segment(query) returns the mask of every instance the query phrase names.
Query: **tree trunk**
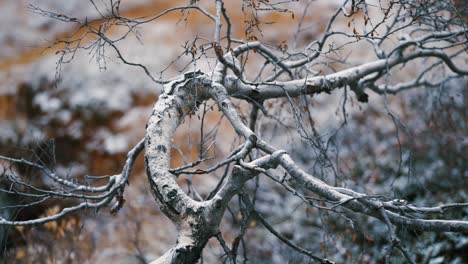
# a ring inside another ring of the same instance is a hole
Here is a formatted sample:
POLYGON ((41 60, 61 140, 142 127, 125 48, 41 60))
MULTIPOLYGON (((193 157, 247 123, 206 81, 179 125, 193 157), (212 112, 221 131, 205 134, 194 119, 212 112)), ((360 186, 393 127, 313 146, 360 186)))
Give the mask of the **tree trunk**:
POLYGON ((145 150, 145 159, 147 172, 152 192, 162 211, 176 225, 179 232, 176 244, 162 256, 150 263, 196 263, 200 258, 202 251, 209 239, 218 232, 219 214, 210 213, 212 207, 210 201, 199 202, 192 199, 182 190, 178 184, 175 176, 169 173, 170 157, 174 132, 186 115, 197 108, 197 100, 202 100, 199 91, 193 91, 197 86, 189 76, 188 78, 166 85, 168 90, 159 99, 155 105, 147 127, 145 150))
POLYGON ((176 244, 163 255, 150 264, 176 264, 195 263, 200 259, 203 249, 210 238, 215 235, 215 230, 207 224, 202 215, 201 210, 200 212, 188 217, 178 229, 179 233, 176 244))

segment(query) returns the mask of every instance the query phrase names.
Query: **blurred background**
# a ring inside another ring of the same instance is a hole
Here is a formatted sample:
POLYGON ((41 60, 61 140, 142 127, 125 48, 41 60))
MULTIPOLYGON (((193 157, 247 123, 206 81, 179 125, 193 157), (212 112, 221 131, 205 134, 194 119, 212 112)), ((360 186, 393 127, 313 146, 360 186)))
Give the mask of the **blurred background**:
MULTIPOLYGON (((123 64, 109 48, 103 58, 88 50, 79 50, 70 62, 60 63, 60 46, 49 47, 54 40, 82 34, 73 24, 55 20, 37 13, 36 7, 59 14, 92 20, 100 15, 91 1, 75 0, 1 0, 0 8, 0 155, 39 159, 70 178, 88 175, 113 175, 121 170, 127 153, 144 135, 147 120, 162 88, 156 84, 139 68, 123 64)), ((285 100, 273 100, 267 105, 271 115, 261 118, 262 136, 287 150, 309 171, 333 184, 351 187, 356 190, 404 198, 415 204, 435 205, 439 202, 461 202, 467 200, 468 181, 467 168, 466 107, 467 91, 465 83, 450 83, 438 89, 405 92, 401 96, 384 98, 371 93, 369 104, 362 104, 351 98, 347 103, 348 116, 344 127, 342 114, 343 92, 317 96, 310 102, 316 128, 330 146, 326 152, 335 162, 328 165, 324 153, 303 142, 294 128, 294 118, 285 100), (278 118, 284 121, 279 127, 275 122, 278 118)), ((83 212, 42 226, 0 229, 2 263, 145 263, 159 256, 173 244, 177 233, 172 223, 161 214, 148 188, 143 162, 140 156, 125 194, 126 204, 117 215, 111 216, 108 210, 83 212)), ((304 247, 342 263, 376 263, 382 261, 386 232, 385 228, 371 219, 354 219, 361 225, 350 228, 343 219, 309 207, 280 187, 263 178, 246 186, 258 192, 257 208, 286 236, 304 247)), ((208 56, 194 62, 185 51, 196 37, 212 38, 214 28, 209 20, 195 12, 173 12, 153 22, 141 26, 136 33, 117 44, 125 59, 143 64, 158 78, 167 79, 189 69, 211 70, 214 65, 214 56, 208 56)), ((255 38, 273 45, 295 49, 303 47, 321 34, 331 14, 339 5, 333 1, 302 1, 288 5, 290 13, 266 13, 259 15, 263 20, 276 22, 262 25, 262 31, 245 29, 246 14, 244 1, 224 1, 233 24, 233 36, 239 39, 255 38)), ((405 241, 421 263, 462 263, 467 260, 468 238, 451 234, 406 233, 405 241)), ((306 259, 293 252, 253 220, 249 224, 246 235, 246 253, 252 263, 308 263, 306 259)), ((197 159, 200 121, 195 116, 179 128, 175 141, 179 148, 173 151, 172 166, 179 166, 197 159)), ((120 8, 122 16, 134 18, 155 15, 173 6, 189 4, 189 1, 123 0, 120 8)), ((214 149, 216 157, 220 158, 231 149, 236 139, 231 128, 217 113, 210 113, 206 120, 206 128, 219 129, 214 149)), ((29 219, 54 213, 73 202, 62 200, 43 204, 39 207, 0 211, 3 216, 29 219)), ((207 195, 222 175, 213 174, 180 179, 181 186, 193 185, 202 196, 207 195)), ((357 43, 354 48, 330 56, 346 57, 348 65, 375 59, 357 43)), ((233 241, 240 227, 239 216, 234 213, 223 222, 223 234, 229 245, 233 241)), ((216 241, 211 241, 204 253, 205 263, 219 263, 224 251, 216 241)), ((41 186, 49 183, 38 174, 26 168, 15 168, 16 172, 41 186)), ((10 196, 0 193, 0 203, 4 206, 21 202, 10 196)), ((348 66, 333 62, 322 67, 325 73, 348 66)), ((108 1, 94 1, 98 9, 105 13, 110 10, 108 1)), ((349 19, 338 20, 338 29, 349 30, 349 19)), ((252 70, 259 67, 253 54, 249 66, 252 70)), ((413 76, 410 70, 398 74, 403 78, 413 76)), ((212 1, 200 1, 212 12, 212 1)), ((457 218, 467 217, 467 211, 457 212, 457 218)), ((110 30, 109 36, 117 36, 122 32, 110 30)), ((240 110, 248 114, 248 108, 240 104, 240 110)), ((233 202, 233 213, 237 205, 233 202)))

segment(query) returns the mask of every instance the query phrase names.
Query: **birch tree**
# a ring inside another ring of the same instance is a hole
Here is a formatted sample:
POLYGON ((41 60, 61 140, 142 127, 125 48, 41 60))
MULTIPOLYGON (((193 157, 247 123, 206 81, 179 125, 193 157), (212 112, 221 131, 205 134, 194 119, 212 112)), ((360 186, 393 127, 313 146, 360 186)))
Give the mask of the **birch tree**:
MULTIPOLYGON (((271 116, 271 124, 282 120, 274 118, 272 102, 283 101, 293 119, 294 127, 284 126, 314 149, 322 153, 325 165, 333 159, 327 151, 327 141, 311 121, 315 114, 313 109, 300 107, 298 101, 309 102, 316 96, 332 96, 340 92, 343 100, 357 100, 361 105, 390 95, 403 96, 408 89, 438 89, 451 82, 466 87, 467 36, 466 5, 458 1, 382 1, 348 0, 339 2, 319 36, 304 44, 298 41, 278 45, 261 41, 261 28, 272 21, 265 21, 263 15, 272 13, 289 14, 292 20, 300 21, 296 36, 308 33, 301 25, 305 15, 314 11, 315 1, 238 1, 246 20, 234 21, 230 16, 231 11, 224 0, 191 1, 186 5, 173 7, 152 17, 130 18, 119 15, 120 0, 110 0, 109 9, 102 10, 90 0, 100 15, 95 19, 72 17, 43 10, 38 6, 31 6, 31 11, 87 29, 84 35, 58 40, 52 44, 60 47, 60 63, 71 62, 77 50, 95 50, 100 63, 106 59, 106 52, 114 52, 119 60, 131 67, 138 67, 163 91, 157 100, 147 124, 145 137, 129 151, 123 168, 103 185, 89 184, 67 179, 44 164, 18 157, 0 156, 3 164, 27 166, 36 170, 53 182, 50 189, 40 189, 6 169, 2 176, 10 184, 2 192, 26 197, 32 200, 27 206, 35 206, 49 199, 73 198, 77 203, 52 215, 23 221, 1 218, 0 225, 7 226, 39 225, 59 219, 73 212, 88 209, 109 210, 114 213, 124 206, 126 185, 131 181, 132 168, 137 157, 144 154, 148 185, 159 208, 177 227, 178 237, 172 248, 151 263, 197 263, 209 239, 217 239, 225 252, 228 264, 240 262, 238 254, 242 236, 235 241, 224 241, 220 224, 235 197, 244 210, 287 246, 317 263, 335 263, 318 252, 313 252, 282 235, 255 207, 254 194, 244 186, 261 177, 277 184, 312 208, 337 215, 355 214, 378 220, 387 227, 389 254, 401 254, 409 263, 415 263, 414 257, 399 237, 397 228, 422 232, 443 232, 468 233, 467 218, 453 219, 444 216, 452 210, 465 210, 467 203, 441 203, 436 206, 414 205, 404 199, 357 191, 303 169, 290 153, 262 135, 268 126, 258 125, 259 118, 271 116), (118 49, 118 42, 129 37, 143 25, 157 22, 161 17, 174 12, 195 12, 209 19, 212 36, 199 36, 185 47, 184 55, 191 57, 191 66, 202 60, 216 61, 210 71, 189 67, 177 76, 162 78, 142 64, 129 59, 118 49), (209 142, 201 134, 198 160, 176 168, 170 167, 171 154, 174 150, 174 132, 184 122, 192 122, 189 116, 219 111, 234 129, 237 144, 230 153, 214 162, 209 157, 209 142), (221 171, 225 172, 211 192, 204 197, 185 192, 177 180, 183 176, 200 177, 221 171), (368 56, 359 62, 350 62, 342 55, 357 49, 366 49, 368 56), (234 27, 244 27, 244 39, 238 39, 231 33, 234 27), (117 37, 109 32, 111 28, 126 28, 125 32, 117 37), (411 78, 400 78, 398 72, 411 71, 411 78), (294 6, 300 6, 304 14, 291 12, 294 6)), ((344 127, 349 121, 343 107, 344 127)))

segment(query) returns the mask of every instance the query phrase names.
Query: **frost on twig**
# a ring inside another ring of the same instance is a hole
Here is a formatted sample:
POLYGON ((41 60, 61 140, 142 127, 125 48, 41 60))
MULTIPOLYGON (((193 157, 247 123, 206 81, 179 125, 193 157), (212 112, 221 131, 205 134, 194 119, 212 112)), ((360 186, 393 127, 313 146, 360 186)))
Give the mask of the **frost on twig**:
MULTIPOLYGON (((78 49, 96 49, 98 58, 105 60, 105 50, 110 48, 124 65, 140 69, 151 80, 165 88, 154 105, 145 130, 145 137, 128 153, 126 163, 119 174, 110 177, 104 186, 92 186, 68 180, 40 164, 25 159, 0 156, 3 161, 35 168, 62 188, 43 190, 14 177, 8 178, 12 183, 34 191, 29 192, 5 190, 16 194, 33 196, 38 202, 49 197, 73 198, 83 201, 52 216, 24 221, 0 219, 2 225, 33 225, 55 220, 71 212, 87 208, 99 209, 114 202, 111 211, 116 214, 125 204, 124 191, 136 158, 141 151, 145 149, 145 166, 149 188, 160 209, 177 226, 178 238, 174 245, 152 263, 197 263, 210 238, 216 237, 229 262, 237 263, 240 244, 243 248, 243 259, 247 260, 246 231, 250 220, 255 218, 276 238, 303 257, 322 263, 333 263, 326 251, 314 252, 278 231, 256 206, 262 189, 279 188, 301 204, 296 208, 317 210, 316 217, 332 213, 355 229, 370 221, 386 227, 387 260, 397 248, 407 262, 415 262, 412 253, 404 244, 400 230, 415 232, 445 232, 468 233, 468 222, 462 217, 449 218, 449 211, 466 210, 467 202, 445 202, 438 205, 415 205, 401 197, 389 197, 380 189, 373 191, 363 186, 346 186, 358 165, 342 166, 337 145, 340 129, 366 122, 350 120, 349 105, 373 104, 374 99, 385 110, 395 126, 397 146, 402 160, 400 129, 409 130, 402 120, 390 110, 388 96, 402 94, 405 90, 440 88, 455 80, 466 86, 468 72, 465 68, 468 27, 451 1, 428 1, 422 6, 409 1, 342 1, 331 14, 321 35, 290 47, 282 41, 278 46, 262 40, 262 28, 271 24, 263 21, 262 12, 290 14, 293 3, 273 1, 243 1, 241 12, 244 18, 245 39, 237 39, 235 35, 236 26, 227 1, 215 0, 211 8, 198 1, 191 1, 188 5, 170 8, 150 18, 125 18, 114 5, 104 21, 98 29, 89 21, 32 8, 40 14, 85 28, 93 41, 82 43, 83 37, 59 41, 54 45, 63 44, 62 55, 73 56, 78 49), (189 56, 192 69, 185 66, 179 75, 169 79, 160 78, 143 64, 129 60, 120 50, 118 44, 141 27, 173 12, 195 12, 208 21, 212 37, 198 36, 183 45, 183 53, 171 65, 184 56, 189 56), (170 167, 177 129, 190 118, 202 113, 197 161, 185 160, 185 164, 176 168, 170 167), (204 120, 208 112, 218 112, 232 129, 235 140, 231 152, 220 159, 211 157, 213 145, 228 142, 216 142, 216 137, 206 132, 204 120), (336 98, 336 94, 342 94, 336 115, 342 115, 343 119, 337 129, 325 133, 329 120, 322 121, 321 129, 314 124, 321 114, 313 105, 322 98, 336 98), (229 247, 220 224, 228 211, 235 222, 239 220, 230 208, 233 204, 239 208, 242 229, 229 247), (223 170, 223 176, 218 178, 214 188, 203 197, 188 179, 186 192, 179 179, 214 175, 223 170), (293 134, 315 153, 314 159, 307 157, 301 162, 296 160, 299 150, 282 142, 287 134, 293 134), (125 27, 119 36, 108 34, 110 27, 125 27), (197 68, 198 61, 205 61, 210 66, 197 68), (315 165, 308 168, 303 167, 309 162, 315 165), (350 55, 353 51, 358 53, 357 58, 350 55)), ((345 136, 352 138, 351 145, 359 145, 367 135, 359 134, 356 129, 345 136)), ((299 38, 306 20, 306 11, 298 25, 295 40, 299 38)), ((372 142, 383 157, 387 150, 378 139, 372 142)), ((384 180, 378 175, 371 178, 375 182, 384 180)), ((359 172, 364 177, 366 168, 359 172)), ((344 152, 352 152, 352 146, 344 152)))

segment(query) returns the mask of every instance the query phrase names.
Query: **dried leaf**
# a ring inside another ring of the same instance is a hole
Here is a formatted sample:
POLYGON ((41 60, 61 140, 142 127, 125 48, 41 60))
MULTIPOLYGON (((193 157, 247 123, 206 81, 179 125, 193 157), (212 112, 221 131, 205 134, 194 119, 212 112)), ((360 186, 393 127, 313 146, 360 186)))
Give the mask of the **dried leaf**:
POLYGON ((233 240, 232 245, 232 250, 233 252, 237 252, 237 251, 241 238, 242 237, 238 236, 233 240))
POLYGON ((15 228, 18 232, 23 233, 24 229, 24 226, 15 226, 15 228))
POLYGON ((23 259, 26 255, 26 250, 24 248, 20 248, 16 250, 16 257, 15 255, 16 260, 18 260, 23 259))
POLYGON ((370 242, 374 242, 374 239, 371 237, 365 234, 364 235, 365 239, 370 242))

